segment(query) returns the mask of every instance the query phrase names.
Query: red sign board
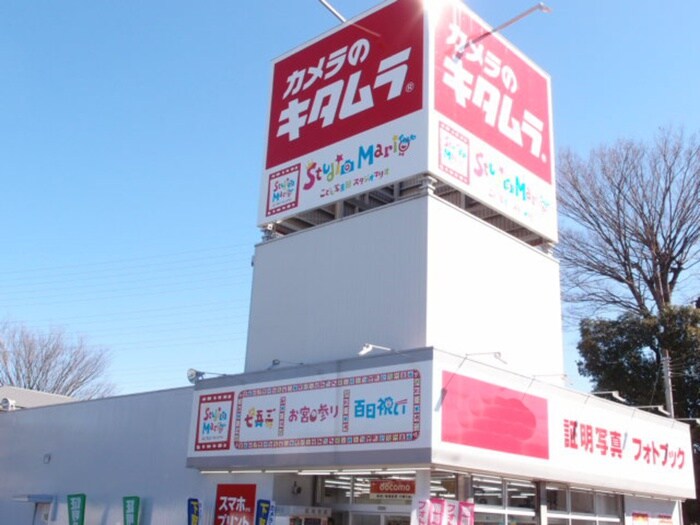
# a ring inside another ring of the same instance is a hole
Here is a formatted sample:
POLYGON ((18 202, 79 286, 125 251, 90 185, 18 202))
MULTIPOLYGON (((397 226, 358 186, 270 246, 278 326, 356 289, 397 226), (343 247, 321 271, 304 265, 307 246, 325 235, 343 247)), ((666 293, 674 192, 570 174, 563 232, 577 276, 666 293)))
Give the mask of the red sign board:
POLYGON ((549 79, 513 48, 494 34, 473 43, 469 42, 490 31, 464 7, 451 2, 441 13, 435 36, 435 109, 547 183, 552 183, 552 156, 549 84, 549 79))
POLYGON ((425 173, 429 173, 516 222, 552 241, 557 238, 550 86, 549 77, 457 0, 444 0, 433 4, 419 0, 388 0, 367 14, 347 22, 339 29, 283 57, 274 64, 264 175, 260 198, 259 225, 280 220, 425 173))
POLYGON ((547 399, 453 373, 443 372, 443 387, 448 389, 443 402, 442 423, 442 441, 485 449, 544 459, 549 459, 549 436, 547 399))
POLYGON ((370 495, 375 497, 388 498, 409 498, 415 494, 415 480, 401 479, 381 479, 377 480, 371 480, 370 487, 370 495))
POLYGON ((421 1, 417 0, 398 0, 279 61, 274 66, 266 165, 268 169, 421 109, 423 100, 423 22, 421 1))
POLYGON ((219 484, 217 487, 214 525, 254 525, 256 498, 256 484, 219 484))

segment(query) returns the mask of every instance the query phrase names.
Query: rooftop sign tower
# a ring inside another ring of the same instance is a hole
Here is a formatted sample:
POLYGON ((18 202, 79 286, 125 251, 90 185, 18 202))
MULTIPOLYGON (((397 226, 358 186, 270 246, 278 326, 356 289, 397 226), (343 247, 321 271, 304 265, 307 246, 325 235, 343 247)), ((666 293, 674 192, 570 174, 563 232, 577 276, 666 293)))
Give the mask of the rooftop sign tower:
POLYGON ((396 349, 434 346, 461 352, 500 352, 513 370, 557 377, 563 374, 558 266, 549 252, 557 239, 550 77, 458 1, 391 0, 274 61, 267 141, 258 223, 266 231, 265 242, 257 246, 246 370, 265 369, 285 347, 286 359, 303 363, 354 356, 367 341, 396 349))

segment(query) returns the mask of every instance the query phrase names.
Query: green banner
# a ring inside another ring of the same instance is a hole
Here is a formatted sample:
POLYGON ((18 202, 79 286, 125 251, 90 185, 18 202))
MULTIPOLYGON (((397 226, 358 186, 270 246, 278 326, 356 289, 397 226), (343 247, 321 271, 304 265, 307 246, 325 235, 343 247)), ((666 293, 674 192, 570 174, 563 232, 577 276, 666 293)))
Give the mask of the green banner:
POLYGON ((84 525, 85 520, 86 494, 73 494, 67 496, 68 510, 68 521, 69 525, 84 525))
POLYGON ((138 496, 128 496, 123 498, 123 503, 124 525, 138 525, 139 521, 140 499, 138 496))

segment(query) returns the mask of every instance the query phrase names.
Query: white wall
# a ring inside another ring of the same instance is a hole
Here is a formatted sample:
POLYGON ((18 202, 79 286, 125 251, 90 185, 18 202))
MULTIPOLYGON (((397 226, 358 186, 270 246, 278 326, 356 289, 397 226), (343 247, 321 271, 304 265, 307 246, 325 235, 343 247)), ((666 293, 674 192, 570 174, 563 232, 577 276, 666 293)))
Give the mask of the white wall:
POLYGON ((400 349, 424 347, 426 304, 426 199, 415 199, 379 209, 259 245, 256 249, 245 371, 266 369, 275 358, 283 361, 310 363, 355 357, 365 342, 400 349))
POLYGON ((188 388, 1 413, 0 419, 0 524, 31 525, 34 507, 31 503, 14 501, 13 496, 33 494, 56 495, 58 505, 55 524, 68 524, 66 496, 73 493, 85 493, 87 497, 86 523, 97 525, 115 525, 123 522, 122 496, 141 496, 143 522, 153 525, 167 525, 186 522, 187 498, 196 496, 202 503, 203 523, 211 523, 217 483, 258 483, 258 497, 268 498, 272 496, 272 476, 232 475, 207 476, 185 467, 187 442, 193 395, 192 388, 188 388), (43 458, 50 453, 49 463, 43 458))
POLYGON ((539 379, 562 385, 564 372, 559 277, 559 265, 552 257, 519 241, 438 199, 430 199, 428 222, 428 307, 426 345, 456 353, 501 352, 507 366, 490 356, 478 358, 485 363, 527 375, 537 375, 539 379))
MULTIPOLYGON (((263 370, 278 358, 285 364, 298 362, 309 363, 354 357, 365 342, 400 349, 431 346, 456 353, 500 351, 508 363, 508 369, 561 384, 564 374, 558 264, 552 257, 523 244, 435 197, 423 196, 394 204, 259 245, 256 251, 246 364, 246 371, 263 370)), ((483 361, 499 365, 492 357, 483 361)))

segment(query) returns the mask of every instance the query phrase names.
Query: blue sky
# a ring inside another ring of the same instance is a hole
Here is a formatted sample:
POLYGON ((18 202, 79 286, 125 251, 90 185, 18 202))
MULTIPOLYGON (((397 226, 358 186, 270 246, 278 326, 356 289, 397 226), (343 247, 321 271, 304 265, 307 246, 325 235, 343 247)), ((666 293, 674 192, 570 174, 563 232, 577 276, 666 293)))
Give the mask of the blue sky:
MULTIPOLYGON (((187 368, 233 373, 243 370, 254 245, 260 238, 255 223, 262 164, 272 60, 339 23, 317 0, 239 2, 164 0, 76 1, 4 0, 0 5, 0 220, 3 250, 0 259, 0 317, 42 330, 58 326, 112 352, 110 378, 122 393, 186 385, 187 368)), ((551 14, 538 13, 505 30, 504 35, 552 76, 555 144, 585 154, 594 146, 621 138, 650 138, 659 126, 682 125, 689 131, 699 130, 700 1, 683 0, 661 3, 648 0, 550 0, 551 14)), ((473 0, 467 4, 494 27, 534 4, 529 0, 473 0)), ((377 4, 372 0, 333 0, 333 5, 348 18, 377 4)), ((579 388, 586 384, 575 379, 575 334, 566 334, 568 372, 579 388)))

